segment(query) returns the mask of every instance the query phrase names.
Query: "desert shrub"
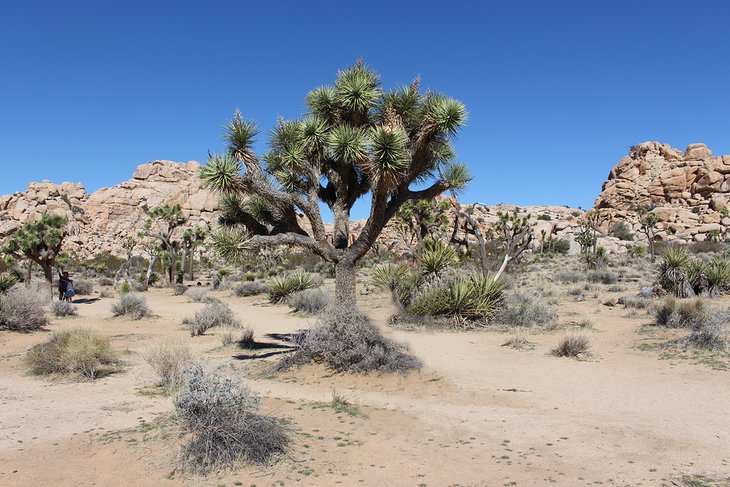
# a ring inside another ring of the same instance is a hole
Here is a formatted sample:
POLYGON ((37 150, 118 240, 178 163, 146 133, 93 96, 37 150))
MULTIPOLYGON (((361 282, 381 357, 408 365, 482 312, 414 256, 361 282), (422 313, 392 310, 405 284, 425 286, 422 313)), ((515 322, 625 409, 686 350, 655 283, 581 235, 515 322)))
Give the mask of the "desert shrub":
POLYGON ((114 280, 108 277, 103 277, 98 280, 98 284, 101 286, 113 286, 114 284, 114 280))
POLYGON ((267 286, 264 282, 258 281, 251 282, 242 283, 236 286, 233 291, 236 296, 240 297, 244 297, 256 295, 265 293, 269 290, 267 286))
POLYGON ((487 319, 493 315, 502 299, 504 287, 502 282, 476 275, 468 277, 458 277, 450 280, 440 279, 427 283, 419 288, 410 299, 410 303, 406 308, 407 312, 419 316, 443 316, 472 322, 487 319))
POLYGON ((254 348, 255 344, 256 344, 254 336, 254 331, 250 328, 244 328, 240 333, 237 342, 241 348, 254 348))
POLYGON ((497 323, 509 326, 531 327, 554 328, 558 320, 558 314, 552 307, 537 296, 531 293, 521 291, 517 291, 508 294, 496 314, 494 321, 497 323))
POLYGON ((29 331, 36 330, 44 326, 49 322, 43 305, 48 302, 48 295, 25 287, 14 287, 0 297, 0 328, 5 328, 18 331, 29 331))
POLYGON ((655 311, 655 325, 670 328, 697 327, 706 320, 706 314, 704 302, 701 298, 682 300, 671 297, 666 297, 663 302, 658 305, 655 311))
POLYGON ((251 282, 256 280, 256 274, 253 272, 250 271, 245 273, 244 278, 245 281, 251 282))
POLYGON ((114 297, 114 292, 112 288, 105 287, 100 290, 99 297, 102 298, 107 298, 114 297))
POLYGON ((173 287, 173 295, 175 296, 179 296, 184 294, 187 292, 188 288, 185 284, 179 283, 173 287))
POLYGON ((646 251, 646 247, 640 244, 636 244, 631 246, 626 250, 628 250, 628 254, 630 257, 637 258, 642 257, 645 255, 646 251))
POLYGON ((269 285, 268 293, 270 302, 275 303, 279 303, 293 293, 316 287, 320 285, 319 277, 302 271, 296 271, 290 274, 274 278, 269 285))
POLYGON ((208 291, 205 289, 196 287, 196 288, 189 289, 185 295, 186 295, 189 301, 194 302, 204 302, 208 297, 208 291))
POLYGON ((579 357, 589 355, 591 348, 589 340, 585 336, 579 335, 565 337, 560 341, 556 347, 551 350, 551 354, 558 357, 579 357))
POLYGON ((369 318, 358 310, 348 309, 335 305, 321 313, 315 326, 301 335, 298 340, 298 350, 280 362, 279 367, 285 369, 295 365, 301 365, 313 362, 321 362, 336 371, 349 372, 366 372, 370 371, 391 372, 405 372, 422 367, 420 361, 408 353, 404 345, 398 344, 383 336, 378 328, 370 322, 369 318))
POLYGON ((12 274, 6 273, 2 273, 0 276, 0 293, 4 293, 14 286, 19 280, 12 274))
POLYGON ((619 298, 619 304, 623 304, 625 308, 640 309, 645 309, 649 307, 653 302, 653 300, 639 295, 633 296, 623 296, 619 298))
POLYGON ((258 414, 260 400, 258 396, 236 380, 224 377, 216 373, 205 373, 201 365, 195 363, 185 372, 185 380, 175 400, 175 409, 182 426, 192 435, 182 452, 183 464, 185 468, 204 474, 216 469, 233 467, 243 463, 262 465, 268 464, 274 456, 285 452, 289 441, 288 433, 275 419, 258 414))
POLYGON ((706 266, 704 279, 705 289, 700 289, 700 291, 706 291, 711 295, 718 294, 727 290, 730 286, 730 262, 724 259, 716 257, 712 259, 708 265, 706 266))
POLYGON ((694 254, 703 253, 716 253, 723 252, 726 248, 726 244, 722 242, 710 240, 706 240, 701 242, 696 242, 688 245, 688 250, 694 254))
POLYGON ((550 248, 550 252, 563 255, 567 255, 570 250, 571 246, 570 242, 565 239, 559 239, 552 242, 550 248))
POLYGON ((192 337, 204 334, 208 329, 219 326, 237 326, 238 323, 232 310, 227 304, 220 302, 213 302, 205 305, 205 307, 197 312, 192 316, 184 319, 182 323, 188 325, 192 337))
POLYGON ((135 320, 139 320, 147 316, 151 316, 151 312, 144 297, 134 293, 123 293, 116 302, 112 304, 111 309, 112 316, 117 317, 127 317, 135 320))
POLYGON ((120 363, 108 337, 94 329, 80 327, 62 331, 54 332, 47 342, 36 345, 30 349, 25 358, 26 362, 30 369, 31 373, 38 375, 61 374, 69 374, 76 375, 92 380, 113 372, 119 369, 120 363))
POLYGON ((313 314, 318 313, 326 308, 332 301, 330 294, 328 292, 318 289, 309 289, 292 294, 287 301, 289 306, 296 311, 301 311, 313 314))
POLYGON ((631 229, 627 223, 623 221, 619 221, 610 228, 609 234, 621 240, 626 241, 630 241, 634 240, 634 235, 631 229))
POLYGON ((565 272, 560 272, 555 276, 558 281, 564 284, 581 282, 586 280, 587 277, 585 273, 576 271, 563 271, 565 272))
POLYGON ((421 272, 425 275, 439 275, 446 269, 457 262, 457 255, 455 250, 452 246, 447 244, 440 240, 434 240, 430 239, 425 242, 423 251, 417 257, 421 272))
POLYGON ((730 347, 730 337, 728 337, 727 324, 730 319, 730 313, 726 310, 721 311, 716 311, 695 325, 691 333, 687 336, 685 340, 688 345, 697 348, 713 351, 727 351, 730 347))
POLYGON ((552 218, 549 214, 543 213, 544 214, 540 214, 537 218, 537 220, 547 221, 551 221, 552 219, 552 218))
POLYGON ((86 295, 91 295, 94 289, 94 285, 92 281, 84 279, 74 279, 74 294, 83 296, 86 295))
POLYGON ((615 273, 608 271, 594 271, 589 273, 587 277, 588 281, 594 283, 599 283, 608 285, 616 283, 618 281, 618 277, 615 273))
POLYGON ((73 316, 77 315, 77 309, 74 305, 69 302, 65 301, 54 301, 50 307, 52 312, 54 316, 59 317, 64 317, 73 316))
POLYGON ((152 368, 158 378, 158 385, 164 388, 169 392, 177 391, 181 386, 184 380, 184 373, 192 358, 192 354, 190 348, 182 342, 168 340, 158 342, 147 349, 142 353, 142 357, 152 368))
POLYGON ((119 285, 119 290, 120 294, 127 294, 131 292, 132 288, 129 282, 128 281, 124 281, 119 285))

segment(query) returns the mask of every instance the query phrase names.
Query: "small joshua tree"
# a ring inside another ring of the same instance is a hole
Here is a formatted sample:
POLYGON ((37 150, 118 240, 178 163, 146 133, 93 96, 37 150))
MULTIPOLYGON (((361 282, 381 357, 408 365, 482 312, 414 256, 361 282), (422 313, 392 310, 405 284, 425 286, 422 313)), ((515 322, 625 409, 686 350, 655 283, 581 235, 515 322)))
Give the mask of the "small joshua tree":
POLYGON ((254 139, 258 132, 254 123, 246 120, 237 111, 225 131, 226 151, 221 155, 212 155, 199 173, 206 186, 221 192, 224 229, 214 233, 215 246, 220 254, 230 259, 257 248, 281 245, 305 248, 335 265, 336 299, 346 306, 355 302, 355 272, 357 264, 373 245, 385 226, 407 201, 430 200, 446 191, 462 189, 471 178, 465 165, 456 163, 451 142, 468 117, 464 104, 440 94, 420 91, 418 78, 408 86, 391 91, 382 90, 379 75, 359 61, 356 65, 339 72, 334 86, 324 86, 311 91, 306 98, 307 112, 304 118, 291 121, 280 120, 271 137, 270 150, 261 159, 253 150, 254 139), (370 194, 370 214, 357 238, 350 235, 350 212, 356 200, 370 194), (321 201, 334 214, 334 231, 328 240, 319 206, 321 201), (303 215, 307 230, 298 215, 303 215), (424 189, 412 188, 417 184, 424 189))
POLYGON ((576 242, 580 245, 581 250, 581 254, 589 254, 596 255, 598 248, 597 249, 598 236, 597 230, 598 220, 598 212, 594 210, 589 210, 579 221, 579 231, 575 238, 576 242))
POLYGON ((405 242, 415 252, 423 251, 426 239, 440 240, 446 235, 449 219, 446 213, 450 206, 448 200, 418 200, 405 202, 397 214, 399 222, 398 228, 405 242))
POLYGON ((196 227, 193 229, 189 228, 184 230, 182 237, 182 245, 184 254, 182 259, 184 264, 186 263, 190 281, 194 279, 194 261, 196 248, 204 243, 205 239, 205 232, 201 227, 196 227))
POLYGON ((145 225, 145 231, 146 235, 157 240, 160 248, 160 254, 166 266, 166 278, 169 286, 174 284, 175 265, 180 248, 180 242, 174 239, 174 234, 176 229, 184 225, 187 221, 182 212, 181 206, 177 204, 172 206, 166 205, 155 208, 148 213, 149 217, 145 225))
MULTIPOLYGON (((15 259, 26 259, 39 265, 43 270, 46 281, 51 285, 53 280, 53 269, 61 255, 61 249, 63 241, 67 234, 67 219, 61 216, 45 214, 36 221, 24 223, 5 243, 0 249, 0 253, 4 255, 7 260, 11 261, 15 259)), ((29 265, 26 282, 30 283, 30 267, 29 265)))
POLYGON ((656 226, 658 221, 656 215, 646 207, 640 207, 637 211, 641 227, 641 231, 647 238, 651 261, 655 262, 655 248, 656 226))

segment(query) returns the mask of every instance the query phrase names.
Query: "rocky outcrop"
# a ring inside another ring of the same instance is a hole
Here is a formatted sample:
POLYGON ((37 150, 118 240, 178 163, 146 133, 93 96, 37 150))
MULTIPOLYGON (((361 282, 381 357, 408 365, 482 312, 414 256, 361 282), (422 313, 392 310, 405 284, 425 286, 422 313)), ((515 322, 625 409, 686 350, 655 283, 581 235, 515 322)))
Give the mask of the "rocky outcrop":
POLYGON ((658 142, 647 142, 631 147, 629 155, 624 157, 611 171, 595 203, 595 208, 600 210, 601 231, 607 232, 617 221, 626 221, 637 232, 639 228, 637 211, 641 206, 649 209, 657 216, 659 232, 656 237, 666 240, 702 241, 712 236, 724 233, 730 224, 727 205, 730 200, 730 156, 716 156, 703 144, 690 144, 684 152, 658 142))
POLYGON ((0 197, 0 239, 14 231, 25 221, 33 221, 45 212, 66 216, 69 222, 69 236, 66 240, 64 250, 74 253, 81 257, 87 257, 96 253, 106 251, 118 255, 124 255, 122 244, 127 236, 135 235, 142 230, 147 219, 146 210, 165 204, 180 204, 191 225, 207 226, 217 221, 218 197, 213 193, 203 188, 197 175, 198 163, 193 161, 186 163, 166 161, 153 161, 139 166, 131 179, 113 187, 100 189, 89 195, 80 183, 55 184, 49 181, 30 184, 25 192, 0 197))

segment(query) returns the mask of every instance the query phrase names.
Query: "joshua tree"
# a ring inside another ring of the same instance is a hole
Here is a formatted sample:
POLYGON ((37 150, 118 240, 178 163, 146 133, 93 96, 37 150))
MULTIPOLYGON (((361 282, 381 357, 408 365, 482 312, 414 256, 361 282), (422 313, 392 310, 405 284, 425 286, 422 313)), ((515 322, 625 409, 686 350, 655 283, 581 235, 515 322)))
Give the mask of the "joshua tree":
POLYGON ((217 251, 231 259, 245 250, 277 245, 300 246, 335 264, 336 298, 346 305, 355 301, 355 271, 358 262, 373 245, 384 227, 406 201, 430 200, 445 191, 462 189, 471 178, 465 165, 455 162, 451 141, 465 122, 467 115, 464 105, 443 95, 420 91, 418 78, 408 86, 391 91, 382 90, 379 75, 359 61, 356 65, 340 72, 333 86, 324 86, 313 90, 306 97, 307 113, 302 119, 291 121, 280 120, 271 137, 270 149, 261 160, 253 150, 254 139, 258 132, 254 123, 243 119, 238 110, 225 130, 226 150, 223 155, 212 155, 199 173, 206 186, 222 193, 223 223, 246 231, 233 229, 233 238, 224 237, 224 230, 215 233, 217 251), (350 239, 350 212, 356 200, 370 194, 370 211, 367 221, 356 239, 350 239), (323 202, 334 214, 334 233, 331 241, 327 239, 319 205, 323 202), (298 217, 302 213, 306 224, 298 217))
POLYGON ((597 252, 597 246, 598 236, 597 232, 598 220, 599 215, 597 210, 590 210, 584 214, 583 218, 579 219, 579 231, 575 238, 581 248, 581 254, 586 254, 595 255, 597 252))
MULTIPOLYGON (((59 257, 63 241, 67 234, 67 219, 61 216, 45 214, 36 221, 24 223, 5 243, 0 249, 6 260, 21 259, 26 259, 39 265, 43 270, 46 281, 51 285, 53 280, 53 269, 59 257)), ((26 282, 30 282, 31 268, 29 264, 26 282)))
POLYGON ((396 215, 400 223, 398 227, 404 241, 414 251, 423 251, 425 239, 440 240, 445 236, 449 219, 446 213, 450 206, 447 200, 419 200, 405 202, 396 215))
POLYGON ((204 243, 205 239, 205 231, 199 227, 195 227, 194 229, 189 228, 184 230, 182 237, 182 244, 184 252, 183 259, 183 263, 187 263, 188 272, 190 280, 194 280, 194 261, 196 248, 204 243))
POLYGON ((171 206, 165 205, 155 208, 149 212, 149 217, 145 225, 145 233, 158 241, 160 249, 159 255, 167 266, 166 273, 167 282, 171 286, 174 281, 175 264, 181 243, 173 239, 175 230, 185 224, 187 221, 182 212, 180 204, 171 206))
POLYGON ((641 232, 647 237, 651 261, 655 262, 655 243, 657 219, 656 215, 646 207, 639 207, 637 211, 641 228, 641 232))

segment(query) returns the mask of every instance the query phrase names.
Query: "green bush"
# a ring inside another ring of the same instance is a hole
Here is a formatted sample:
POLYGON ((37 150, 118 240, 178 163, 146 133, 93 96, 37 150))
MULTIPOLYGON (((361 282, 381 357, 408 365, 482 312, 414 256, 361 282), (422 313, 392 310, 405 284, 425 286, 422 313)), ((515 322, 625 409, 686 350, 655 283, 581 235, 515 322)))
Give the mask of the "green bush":
POLYGON ((268 292, 270 302, 274 303, 278 303, 284 300, 293 293, 316 287, 321 284, 319 277, 302 271, 295 271, 293 273, 275 278, 270 281, 268 292))
POLYGON ((406 309, 409 313, 420 316, 443 316, 463 319, 471 321, 487 319, 493 315, 502 299, 502 295, 504 288, 502 282, 474 275, 469 277, 460 277, 449 280, 439 280, 425 285, 415 293, 406 309))
POLYGON ((619 221, 612 226, 609 232, 610 235, 624 241, 634 241, 634 235, 631 229, 627 223, 623 221, 619 221))

